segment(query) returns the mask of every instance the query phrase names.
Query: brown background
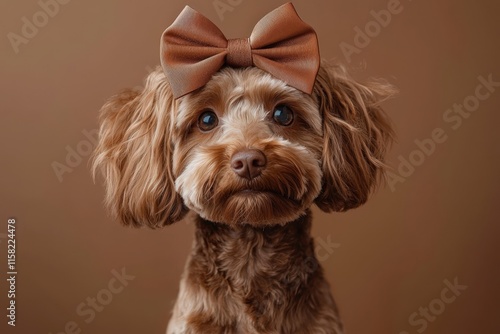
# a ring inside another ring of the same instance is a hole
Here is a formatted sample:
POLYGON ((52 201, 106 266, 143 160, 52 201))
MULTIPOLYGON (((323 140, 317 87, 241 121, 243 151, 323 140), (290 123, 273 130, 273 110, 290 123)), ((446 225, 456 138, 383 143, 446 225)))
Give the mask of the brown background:
MULTIPOLYGON (((16 54, 7 37, 7 32, 21 33, 23 15, 30 19, 41 8, 36 0, 23 1, 4 1, 0 3, 1 31, 1 100, 0 145, 1 151, 0 220, 1 333, 60 333, 69 321, 75 321, 83 333, 164 333, 193 234, 193 225, 185 221, 160 231, 127 229, 108 219, 102 206, 103 190, 100 180, 94 185, 89 173, 88 156, 59 182, 51 164, 55 161, 65 164, 67 148, 85 148, 83 131, 97 128, 97 112, 107 97, 126 87, 139 86, 150 68, 158 64, 159 36, 187 3, 217 23, 228 37, 247 36, 256 20, 285 1, 232 1, 234 8, 220 19, 211 1, 102 1, 72 1, 59 7, 59 12, 16 54), (17 327, 6 326, 7 299, 5 286, 6 222, 9 217, 17 218, 18 262, 17 327), (106 288, 114 270, 123 268, 136 278, 88 324, 75 312, 77 305, 106 288)), ((494 1, 402 1, 403 9, 349 64, 339 48, 341 42, 354 44, 354 26, 362 27, 373 19, 369 11, 387 9, 387 1, 299 1, 294 2, 302 18, 313 25, 319 34, 322 57, 347 63, 357 78, 384 76, 400 88, 399 96, 385 105, 397 128, 399 139, 388 157, 396 169, 401 156, 407 159, 417 147, 414 140, 429 138, 434 128, 443 128, 448 138, 402 183, 380 189, 364 207, 342 214, 324 214, 315 209, 314 236, 340 244, 322 263, 339 305, 348 333, 417 333, 418 327, 409 324, 409 316, 439 297, 447 279, 469 287, 430 324, 424 333, 500 333, 498 319, 500 291, 499 248, 499 122, 500 88, 454 131, 443 119, 443 113, 455 103, 461 103, 474 92, 480 75, 500 81, 499 3, 494 1)))

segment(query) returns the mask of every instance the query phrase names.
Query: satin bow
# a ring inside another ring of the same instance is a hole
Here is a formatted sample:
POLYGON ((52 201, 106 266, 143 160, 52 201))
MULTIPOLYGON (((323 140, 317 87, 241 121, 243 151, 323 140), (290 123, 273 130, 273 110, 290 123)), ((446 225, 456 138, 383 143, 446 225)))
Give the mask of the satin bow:
POLYGON ((227 39, 217 26, 208 19, 188 6, 184 8, 172 25, 165 30, 161 39, 161 64, 172 89, 175 99, 204 86, 219 69, 225 65, 232 67, 244 67, 255 66, 267 72, 291 86, 308 94, 312 92, 320 61, 318 43, 316 33, 311 27, 301 20, 291 3, 287 3, 269 13, 258 22, 252 32, 250 38, 240 39, 227 39))

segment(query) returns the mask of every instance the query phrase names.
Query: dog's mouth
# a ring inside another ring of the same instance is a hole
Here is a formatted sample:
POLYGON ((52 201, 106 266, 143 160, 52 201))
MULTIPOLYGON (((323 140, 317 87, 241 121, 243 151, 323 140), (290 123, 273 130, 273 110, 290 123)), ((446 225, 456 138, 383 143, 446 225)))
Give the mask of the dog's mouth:
POLYGON ((295 219, 299 211, 303 210, 304 204, 302 200, 286 195, 286 192, 279 189, 269 189, 256 184, 251 186, 247 184, 219 193, 213 200, 213 205, 209 210, 205 211, 206 217, 215 221, 230 223, 246 223, 262 225, 273 224, 281 224, 295 219))
POLYGON ((245 224, 260 225, 283 224, 297 219, 312 202, 316 192, 311 190, 310 185, 312 184, 307 177, 303 176, 306 171, 289 169, 282 170, 271 166, 261 175, 250 180, 244 180, 240 177, 236 177, 231 173, 209 180, 202 191, 204 205, 197 211, 203 218, 216 222, 232 224, 245 224))
POLYGON ((240 190, 235 192, 234 195, 249 196, 253 196, 262 194, 263 195, 267 194, 269 195, 278 196, 282 197, 282 195, 274 191, 267 190, 263 190, 248 188, 246 189, 240 190))
POLYGON ((243 197, 243 198, 248 197, 249 199, 257 197, 267 197, 271 201, 290 201, 297 205, 301 204, 299 200, 292 198, 275 190, 255 188, 251 187, 246 188, 240 189, 233 192, 230 197, 234 196, 243 197))

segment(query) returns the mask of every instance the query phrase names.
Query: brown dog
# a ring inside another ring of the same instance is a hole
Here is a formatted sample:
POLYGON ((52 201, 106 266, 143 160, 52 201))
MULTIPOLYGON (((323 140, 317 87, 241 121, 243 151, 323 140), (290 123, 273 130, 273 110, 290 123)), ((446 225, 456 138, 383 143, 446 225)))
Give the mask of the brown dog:
POLYGON ((384 172, 384 155, 392 137, 392 129, 379 104, 393 92, 392 87, 380 81, 363 84, 356 82, 338 65, 321 64, 309 93, 298 89, 255 66, 238 67, 224 66, 211 76, 206 84, 178 98, 173 93, 173 83, 160 67, 149 75, 142 92, 128 91, 111 98, 101 109, 99 144, 94 156, 94 170, 100 168, 106 183, 106 203, 114 215, 125 224, 155 228, 171 224, 182 219, 189 209, 196 213, 196 234, 193 249, 181 281, 179 295, 167 333, 299 333, 304 334, 343 333, 335 304, 315 255, 313 241, 310 235, 311 219, 310 207, 315 204, 324 211, 344 211, 363 204, 384 172))

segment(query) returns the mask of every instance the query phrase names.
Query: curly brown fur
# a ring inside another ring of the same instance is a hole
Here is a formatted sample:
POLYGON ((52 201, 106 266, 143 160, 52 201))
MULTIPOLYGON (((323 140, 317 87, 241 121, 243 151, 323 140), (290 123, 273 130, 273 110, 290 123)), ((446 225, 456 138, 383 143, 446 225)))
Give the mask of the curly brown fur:
POLYGON ((344 211, 364 203, 385 171, 384 156, 394 133, 379 104, 394 92, 392 86, 380 81, 361 84, 352 79, 342 67, 322 64, 312 95, 304 94, 254 67, 242 69, 225 68, 216 73, 206 86, 177 100, 173 99, 169 84, 160 68, 150 74, 142 92, 125 92, 112 98, 102 107, 100 137, 94 158, 94 172, 101 169, 106 186, 106 203, 113 215, 126 225, 160 227, 179 221, 189 209, 196 213, 196 235, 192 253, 181 281, 179 295, 167 334, 202 333, 311 333, 338 334, 343 332, 336 307, 313 251, 313 242, 310 235, 311 215, 309 209, 314 203, 324 211, 344 211), (258 171, 254 176, 238 173, 233 160, 242 152, 259 152, 258 171), (293 122, 284 126, 273 119, 273 110, 280 105, 287 105, 293 112, 293 122), (200 116, 207 110, 213 111, 219 122, 207 132, 199 126, 200 116))
POLYGON ((126 225, 159 227, 170 224, 181 219, 187 211, 179 195, 175 192, 173 184, 171 147, 172 127, 171 119, 175 103, 171 97, 170 88, 163 74, 156 70, 147 79, 143 92, 126 91, 111 98, 101 109, 99 141, 94 153, 93 169, 95 173, 99 167, 104 177, 106 188, 106 203, 112 215, 126 225))
POLYGON ((338 65, 334 66, 323 64, 318 74, 314 92, 319 108, 322 112, 324 134, 323 155, 323 190, 315 202, 323 211, 345 211, 365 203, 371 191, 382 177, 385 170, 384 156, 393 139, 394 134, 390 123, 380 105, 384 101, 395 93, 394 87, 380 80, 362 84, 352 79, 343 67, 338 65))
MULTIPOLYGON (((188 327, 193 329, 192 333, 298 333, 306 334, 341 333, 341 327, 335 304, 329 292, 329 287, 323 276, 323 272, 314 255, 314 244, 310 236, 311 216, 308 210, 306 215, 283 226, 277 225, 260 228, 248 225, 234 227, 210 222, 198 218, 196 224, 197 228, 194 247, 183 278, 181 297, 174 311, 174 319, 185 319, 188 327)), ((171 326, 175 328, 175 321, 171 326)))

